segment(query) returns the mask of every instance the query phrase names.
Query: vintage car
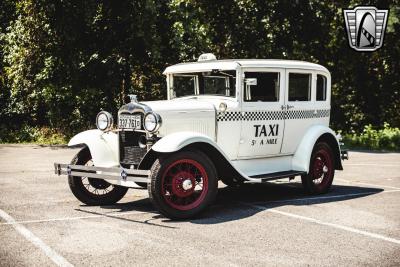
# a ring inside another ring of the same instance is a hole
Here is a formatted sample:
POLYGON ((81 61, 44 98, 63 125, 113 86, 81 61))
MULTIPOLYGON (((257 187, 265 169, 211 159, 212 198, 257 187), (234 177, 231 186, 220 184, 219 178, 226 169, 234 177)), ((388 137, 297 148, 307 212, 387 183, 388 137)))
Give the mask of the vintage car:
POLYGON ((331 77, 329 71, 321 65, 301 61, 258 59, 241 59, 217 60, 213 54, 202 54, 197 62, 179 64, 167 67, 165 71, 168 95, 168 100, 139 102, 133 94, 119 110, 114 124, 113 116, 105 111, 99 112, 96 119, 97 129, 79 133, 70 140, 68 146, 85 145, 69 164, 54 163, 56 175, 67 174, 70 188, 78 200, 89 205, 108 205, 119 201, 126 193, 128 189, 137 186, 147 187, 150 199, 159 212, 172 219, 183 219, 197 215, 213 202, 217 193, 219 180, 229 186, 238 186, 244 183, 263 183, 273 180, 300 176, 305 190, 312 194, 325 193, 330 189, 336 170, 342 170, 342 160, 348 155, 341 150, 338 138, 329 127, 331 94, 331 77))

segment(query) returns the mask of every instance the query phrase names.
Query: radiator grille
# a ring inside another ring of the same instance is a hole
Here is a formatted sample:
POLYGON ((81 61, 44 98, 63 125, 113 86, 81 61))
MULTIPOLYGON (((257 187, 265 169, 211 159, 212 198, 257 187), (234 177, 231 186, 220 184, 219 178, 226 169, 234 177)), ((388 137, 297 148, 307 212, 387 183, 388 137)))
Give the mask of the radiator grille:
POLYGON ((120 164, 124 167, 129 167, 126 165, 135 165, 139 164, 141 160, 147 152, 147 148, 140 148, 138 144, 139 138, 144 133, 140 133, 131 131, 120 131, 119 134, 119 142, 120 160, 120 164))

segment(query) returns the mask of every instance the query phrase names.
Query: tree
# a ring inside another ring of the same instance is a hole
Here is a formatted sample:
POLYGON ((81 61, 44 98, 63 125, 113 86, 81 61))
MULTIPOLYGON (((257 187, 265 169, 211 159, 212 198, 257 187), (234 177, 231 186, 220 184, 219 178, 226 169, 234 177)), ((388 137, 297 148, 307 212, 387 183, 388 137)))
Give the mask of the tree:
POLYGON ((331 118, 334 128, 346 131, 361 131, 364 125, 370 123, 378 127, 387 122, 399 128, 400 87, 398 78, 400 47, 400 10, 395 1, 378 1, 377 8, 390 8, 389 23, 383 47, 374 53, 360 53, 349 48, 343 20, 342 8, 354 7, 358 3, 351 1, 347 3, 312 1, 244 1, 178 0, 100 1, 22 0, 17 2, 7 0, 0 2, 1 58, 0 67, 1 103, 0 117, 5 129, 17 129, 23 125, 57 128, 69 135, 86 128, 93 127, 95 116, 99 110, 106 109, 115 114, 125 95, 135 92, 141 100, 161 99, 166 97, 165 82, 162 72, 166 66, 180 62, 195 60, 201 53, 212 52, 219 58, 276 58, 306 60, 324 65, 331 71, 333 96, 331 118))

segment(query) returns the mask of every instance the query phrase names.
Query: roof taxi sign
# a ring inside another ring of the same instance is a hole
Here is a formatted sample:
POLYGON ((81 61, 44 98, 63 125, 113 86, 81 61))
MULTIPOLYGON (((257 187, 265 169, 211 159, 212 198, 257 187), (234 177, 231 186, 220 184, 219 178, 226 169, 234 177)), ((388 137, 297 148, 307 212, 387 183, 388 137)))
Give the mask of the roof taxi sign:
POLYGON ((206 54, 201 54, 198 59, 198 62, 205 61, 207 61, 216 60, 216 56, 214 54, 210 53, 204 53, 206 54))

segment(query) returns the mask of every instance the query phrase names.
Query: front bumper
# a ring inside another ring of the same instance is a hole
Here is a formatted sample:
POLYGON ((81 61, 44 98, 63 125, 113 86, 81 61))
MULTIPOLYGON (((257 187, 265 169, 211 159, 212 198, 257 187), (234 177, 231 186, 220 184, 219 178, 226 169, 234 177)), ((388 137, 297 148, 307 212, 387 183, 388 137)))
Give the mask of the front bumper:
POLYGON ((80 177, 84 177, 97 179, 114 180, 118 181, 120 183, 128 182, 132 182, 147 183, 150 175, 150 170, 127 169, 125 168, 108 168, 92 166, 87 166, 66 164, 54 163, 55 174, 60 175, 66 175, 69 177, 75 176, 80 177))

